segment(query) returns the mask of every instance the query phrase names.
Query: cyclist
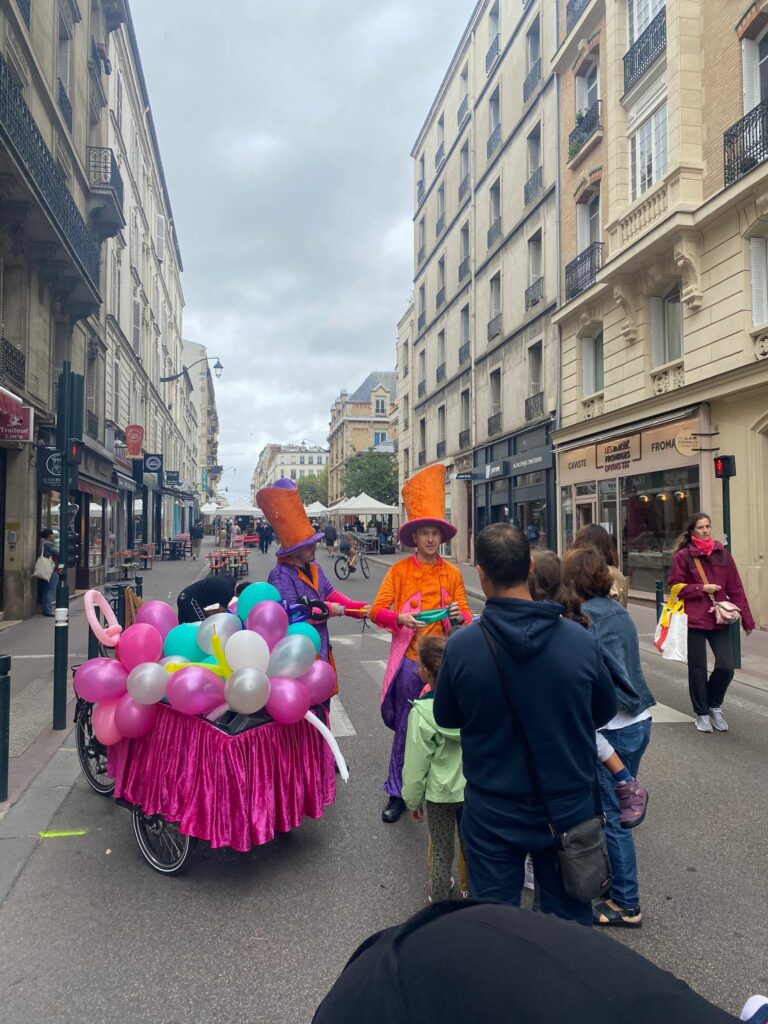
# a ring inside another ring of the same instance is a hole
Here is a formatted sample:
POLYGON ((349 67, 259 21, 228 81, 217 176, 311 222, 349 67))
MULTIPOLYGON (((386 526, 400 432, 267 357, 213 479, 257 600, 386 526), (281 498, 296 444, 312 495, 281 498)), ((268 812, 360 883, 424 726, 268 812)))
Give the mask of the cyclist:
POLYGON ((346 530, 342 535, 340 543, 340 549, 341 553, 346 555, 347 561, 349 566, 350 572, 357 572, 356 567, 360 552, 359 539, 356 533, 350 530, 346 530))

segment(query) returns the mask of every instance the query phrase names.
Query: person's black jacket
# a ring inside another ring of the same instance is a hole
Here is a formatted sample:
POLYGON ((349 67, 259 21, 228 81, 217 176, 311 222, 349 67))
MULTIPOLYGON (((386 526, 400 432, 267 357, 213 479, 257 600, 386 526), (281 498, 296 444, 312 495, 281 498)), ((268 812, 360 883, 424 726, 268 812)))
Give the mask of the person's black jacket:
POLYGON ((202 539, 204 536, 204 529, 202 524, 193 524, 190 530, 190 539, 194 540, 197 539, 202 539))
POLYGON ((216 574, 207 576, 188 585, 179 595, 179 599, 194 599, 201 609, 214 605, 219 605, 226 608, 234 596, 235 586, 235 580, 227 574, 216 574))
MULTIPOLYGON (((617 707, 614 687, 595 634, 562 617, 563 607, 551 601, 537 602, 513 599, 489 599, 481 619, 496 641, 506 674, 503 684, 511 687, 514 703, 526 730, 551 815, 558 829, 565 829, 594 814, 593 784, 596 772, 595 730, 613 718, 617 707)), ((438 677, 434 702, 435 721, 443 727, 460 727, 466 788, 465 802, 474 819, 491 823, 495 833, 503 832, 505 823, 513 828, 544 823, 518 729, 503 695, 492 654, 478 623, 462 629, 450 638, 438 677)))

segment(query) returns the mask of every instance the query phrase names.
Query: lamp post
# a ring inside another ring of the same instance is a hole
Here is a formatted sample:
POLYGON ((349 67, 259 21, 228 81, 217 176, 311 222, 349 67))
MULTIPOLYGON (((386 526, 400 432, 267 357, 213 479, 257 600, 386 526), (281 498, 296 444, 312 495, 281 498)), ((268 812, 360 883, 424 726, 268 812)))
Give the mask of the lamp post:
POLYGON ((180 379, 186 372, 203 362, 207 362, 216 359, 213 368, 216 378, 220 379, 224 368, 223 365, 218 357, 205 357, 188 366, 183 366, 181 371, 175 374, 158 378, 162 382, 171 382, 180 379))

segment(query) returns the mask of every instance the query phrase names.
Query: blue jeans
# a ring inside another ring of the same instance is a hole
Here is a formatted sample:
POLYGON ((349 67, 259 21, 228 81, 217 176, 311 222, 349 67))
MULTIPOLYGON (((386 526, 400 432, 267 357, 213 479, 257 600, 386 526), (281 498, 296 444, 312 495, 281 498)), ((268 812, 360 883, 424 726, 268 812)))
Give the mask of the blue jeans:
POLYGON ((43 584, 42 593, 42 600, 43 612, 48 615, 53 614, 53 604, 55 597, 58 580, 58 574, 55 570, 51 576, 49 581, 43 584))
MULTIPOLYGON (((621 828, 619 801, 614 789, 616 783, 611 773, 601 765, 598 765, 598 778, 603 807, 606 818, 606 839, 613 875, 610 897, 620 908, 634 909, 640 906, 636 856, 632 831, 621 828)), ((633 777, 637 778, 641 760, 650 740, 652 722, 650 718, 633 725, 614 730, 600 730, 613 747, 633 777)))

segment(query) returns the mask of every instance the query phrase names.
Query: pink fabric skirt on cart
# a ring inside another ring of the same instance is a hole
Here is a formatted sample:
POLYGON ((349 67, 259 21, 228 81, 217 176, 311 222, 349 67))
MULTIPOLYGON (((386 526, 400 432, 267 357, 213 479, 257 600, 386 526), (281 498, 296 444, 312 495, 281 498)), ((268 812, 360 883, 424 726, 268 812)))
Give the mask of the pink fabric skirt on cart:
POLYGON ((114 795, 140 807, 147 814, 159 814, 169 821, 179 823, 180 832, 209 841, 212 847, 229 847, 240 852, 271 841, 277 832, 287 832, 299 825, 304 817, 320 818, 335 798, 334 756, 318 732, 306 721, 287 726, 271 722, 231 737, 203 719, 186 715, 160 704, 158 718, 149 733, 137 740, 124 739, 108 749, 108 771, 116 780, 114 795))

